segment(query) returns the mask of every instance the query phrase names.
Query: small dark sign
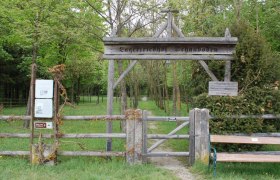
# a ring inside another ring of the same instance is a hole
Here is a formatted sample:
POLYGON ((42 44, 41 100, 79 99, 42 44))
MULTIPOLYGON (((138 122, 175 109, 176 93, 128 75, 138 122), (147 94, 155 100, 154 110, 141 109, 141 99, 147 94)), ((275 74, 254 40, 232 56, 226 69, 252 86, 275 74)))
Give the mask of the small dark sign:
POLYGON ((37 129, 52 129, 53 125, 52 127, 52 122, 34 122, 34 127, 37 129))

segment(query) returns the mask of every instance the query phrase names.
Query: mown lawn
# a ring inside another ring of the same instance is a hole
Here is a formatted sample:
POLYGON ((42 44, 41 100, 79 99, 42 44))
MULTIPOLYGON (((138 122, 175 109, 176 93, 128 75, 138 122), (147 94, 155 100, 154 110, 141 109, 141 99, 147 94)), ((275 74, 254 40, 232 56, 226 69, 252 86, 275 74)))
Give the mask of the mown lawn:
MULTIPOLYGON (((53 167, 43 166, 33 166, 29 164, 27 157, 6 157, 2 156, 0 159, 0 179, 92 179, 176 179, 176 177, 168 171, 160 169, 150 164, 130 166, 126 164, 124 158, 112 158, 112 160, 107 160, 103 158, 83 157, 67 157, 59 156, 59 161, 58 165, 53 167)), ((280 164, 274 163, 218 163, 217 168, 217 176, 213 178, 213 172, 208 170, 208 166, 197 162, 191 169, 192 172, 199 174, 205 179, 228 179, 237 180, 242 179, 247 180, 264 179, 280 179, 280 164)), ((61 133, 104 133, 106 130, 106 123, 103 121, 65 121, 61 128, 61 133)), ((63 150, 79 151, 84 150, 92 150, 105 151, 106 139, 60 139, 61 144, 60 149, 63 150)), ((106 99, 98 105, 93 98, 92 102, 85 101, 74 108, 68 107, 64 107, 64 115, 97 115, 106 114, 106 99)), ((0 141, 0 151, 5 150, 29 150, 29 139, 15 139, 2 138, 0 141)), ((30 131, 22 128, 22 122, 18 121, 6 122, 0 121, 0 132, 28 133, 30 131)), ((153 115, 162 116, 167 114, 163 111, 158 109, 152 101, 140 101, 139 108, 151 111, 153 115)), ((160 134, 169 132, 176 128, 176 123, 172 122, 156 123, 158 128, 153 130, 149 130, 149 133, 156 133, 160 134)), ((176 151, 188 151, 188 142, 185 140, 169 140, 164 144, 169 146, 176 151)), ((8 115, 22 115, 26 112, 23 106, 18 108, 7 108, 1 113, 8 115)), ((125 141, 120 139, 113 139, 113 151, 125 151, 125 141)), ((113 123, 114 132, 120 132, 120 124, 118 121, 113 123)), ((280 146, 265 146, 263 150, 279 150, 280 146)), ((114 114, 119 114, 120 109, 117 102, 114 105, 114 114)), ((182 129, 179 133, 184 134, 188 132, 188 127, 182 129)), ((186 158, 181 158, 182 161, 186 162, 186 158)), ((43 133, 51 133, 45 130, 43 133)))
MULTIPOLYGON (((0 156, 0 179, 83 179, 164 179, 178 179, 168 171, 158 168, 150 164, 130 166, 126 164, 124 158, 112 158, 112 160, 107 160, 103 158, 85 157, 67 157, 59 156, 58 159, 59 162, 57 166, 38 166, 30 165, 27 157, 10 157, 0 156)), ((64 121, 64 123, 61 127, 61 133, 104 133, 106 130, 106 125, 105 121, 64 121)), ((104 151, 106 144, 106 139, 60 139, 60 150, 83 151, 91 150, 104 151)), ((81 103, 74 108, 66 106, 63 111, 63 115, 99 115, 106 114, 106 99, 98 104, 97 105, 94 98, 92 102, 87 102, 81 103)), ((9 150, 29 150, 29 139, 5 138, 0 138, 0 151, 9 150)), ((29 133, 29 130, 22 127, 23 123, 22 121, 0 121, 0 133, 29 133)), ((6 108, 1 112, 5 115, 24 115, 25 111, 25 107, 17 107, 15 108, 6 108)), ((113 151, 125 151, 125 140, 121 139, 113 139, 113 151)), ((155 106, 153 102, 140 102, 140 108, 148 107, 158 115, 165 114, 155 106)), ((120 125, 119 121, 113 122, 113 132, 120 132, 120 125)), ((114 114, 119 114, 119 108, 118 103, 114 103, 114 114)), ((36 130, 36 133, 51 133, 51 130, 36 130)), ((45 140, 45 142, 49 142, 51 140, 45 140)))

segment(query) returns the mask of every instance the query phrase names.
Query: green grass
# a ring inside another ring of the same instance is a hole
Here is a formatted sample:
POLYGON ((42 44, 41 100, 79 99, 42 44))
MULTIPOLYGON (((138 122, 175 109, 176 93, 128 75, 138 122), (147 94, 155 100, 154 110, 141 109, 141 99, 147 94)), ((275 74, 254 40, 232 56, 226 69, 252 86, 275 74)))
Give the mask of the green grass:
POLYGON ((152 165, 138 165, 130 166, 121 159, 114 159, 110 161, 98 158, 80 157, 59 157, 59 165, 55 166, 42 166, 30 165, 26 159, 21 157, 13 158, 15 157, 1 157, 0 160, 1 177, 0 178, 2 180, 8 180, 13 179, 17 180, 42 179, 42 180, 51 179, 62 180, 66 179, 85 180, 89 179, 90 180, 95 179, 102 180, 106 180, 110 179, 114 180, 121 179, 127 180, 136 179, 144 180, 155 179, 161 180, 162 179, 177 179, 167 171, 157 168, 152 165))
MULTIPOLYGON (((27 157, 10 157, 0 156, 0 170, 1 172, 0 179, 83 179, 177 179, 174 175, 167 171, 158 168, 150 164, 130 166, 125 162, 124 158, 113 158, 112 161, 106 160, 102 158, 86 157, 67 157, 59 156, 59 163, 56 167, 40 166, 33 166, 29 164, 27 157)), ((102 133, 106 132, 106 123, 103 121, 64 121, 64 123, 61 127, 61 133, 102 133)), ((60 150, 80 151, 85 150, 90 150, 105 151, 106 139, 60 139, 60 150)), ((91 102, 86 101, 73 108, 66 106, 63 111, 63 115, 99 115, 106 114, 106 100, 105 97, 103 103, 96 104, 94 100, 91 102)), ((29 139, 5 138, 0 138, 0 150, 29 150, 29 139)), ((29 133, 30 131, 22 127, 23 123, 22 121, 0 121, 0 133, 29 133)), ((153 102, 150 101, 146 102, 140 102, 140 108, 151 110, 155 114, 160 115, 165 113, 163 111, 158 109, 153 102)), ((25 107, 18 107, 16 108, 5 108, 2 113, 5 115, 25 115, 25 107)), ((125 151, 125 139, 113 139, 113 151, 125 151)), ((120 125, 119 121, 113 122, 113 132, 120 132, 120 125)), ((120 114, 120 109, 118 103, 114 102, 114 114, 120 114)), ((37 135, 39 132, 46 133, 51 133, 51 130, 36 130, 37 135)), ((46 144, 47 143, 53 140, 45 140, 46 144)))
POLYGON ((219 162, 217 165, 217 174, 215 178, 213 175, 213 170, 208 171, 208 166, 203 164, 199 162, 197 162, 192 168, 192 172, 201 174, 205 179, 234 180, 271 180, 280 179, 280 164, 278 163, 223 163, 219 162))
MULTIPOLYGON (((159 169, 150 164, 130 166, 126 164, 124 158, 113 158, 111 162, 102 158, 84 157, 66 157, 60 156, 58 165, 54 167, 42 166, 31 166, 26 157, 3 157, 0 157, 0 179, 92 179, 177 179, 170 172, 159 169)), ((280 164, 275 163, 218 163, 217 168, 217 177, 213 177, 212 171, 208 172, 208 166, 198 162, 191 169, 193 172, 199 174, 206 179, 231 179, 235 180, 244 179, 248 180, 263 179, 280 179, 280 164)), ((65 121, 61 128, 61 133, 104 133, 106 130, 106 123, 103 121, 65 121)), ((104 151, 106 143, 105 139, 60 139, 61 144, 60 149, 63 150, 79 151, 84 150, 93 150, 104 151)), ((78 105, 74 108, 66 106, 63 112, 64 115, 97 115, 106 114, 106 98, 103 103, 97 104, 93 98, 91 103, 85 99, 85 102, 78 105)), ((3 138, 0 141, 0 150, 29 150, 29 139, 3 138)), ((0 132, 21 133, 29 133, 29 130, 22 128, 22 121, 16 121, 6 122, 0 121, 0 132)), ((165 112, 156 107, 155 103, 151 101, 139 101, 139 108, 151 111, 153 115, 160 116, 166 116, 165 112)), ((149 130, 149 133, 154 133, 161 134, 168 133, 177 127, 175 122, 158 122, 157 129, 149 130)), ((167 140, 164 144, 171 147, 176 151, 188 151, 188 142, 185 140, 167 140)), ((2 114, 9 115, 23 115, 25 112, 25 107, 17 107, 15 108, 5 108, 2 114)), ((113 139, 113 151, 124 151, 125 147, 125 142, 121 139, 113 139)), ((113 132, 120 132, 120 122, 113 122, 113 132)), ((118 102, 114 102, 114 114, 119 114, 120 111, 118 102)), ((264 150, 279 150, 279 146, 264 146, 264 150)), ((189 131, 186 126, 177 134, 185 134, 189 131)), ((51 133, 48 129, 40 132, 51 133)), ((183 157, 181 160, 186 161, 183 157)))

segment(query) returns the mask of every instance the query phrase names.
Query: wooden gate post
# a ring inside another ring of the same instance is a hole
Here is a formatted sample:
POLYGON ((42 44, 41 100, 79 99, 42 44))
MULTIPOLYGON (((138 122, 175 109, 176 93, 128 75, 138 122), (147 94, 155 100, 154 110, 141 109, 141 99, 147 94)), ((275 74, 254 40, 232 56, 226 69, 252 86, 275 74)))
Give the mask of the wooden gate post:
POLYGON ((126 136, 127 134, 126 143, 126 161, 130 164, 135 164, 142 163, 142 155, 143 139, 143 135, 142 116, 142 110, 138 109, 134 110, 135 109, 129 109, 128 111, 127 109, 125 113, 126 117, 126 136))
POLYGON ((190 111, 190 129, 189 133, 190 137, 189 142, 189 165, 193 165, 196 160, 200 160, 204 163, 208 163, 209 153, 209 110, 207 109, 200 109, 196 108, 190 111))
POLYGON ((209 110, 207 109, 202 109, 201 112, 201 117, 200 126, 201 130, 200 139, 200 156, 199 158, 203 163, 208 164, 209 158, 209 139, 209 110))

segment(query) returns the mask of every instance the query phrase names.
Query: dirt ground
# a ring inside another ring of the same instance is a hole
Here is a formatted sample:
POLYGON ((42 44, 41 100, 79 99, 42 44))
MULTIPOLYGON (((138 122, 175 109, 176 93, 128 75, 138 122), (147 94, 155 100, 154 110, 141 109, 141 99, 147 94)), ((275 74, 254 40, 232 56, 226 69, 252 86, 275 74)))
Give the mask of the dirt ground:
MULTIPOLYGON (((180 161, 175 157, 154 157, 152 158, 148 158, 148 160, 149 162, 154 164, 161 168, 169 170, 176 176, 180 179, 185 180, 198 180, 203 179, 197 175, 195 175, 191 173, 186 165, 188 164, 186 162, 186 164, 181 161, 180 161)), ((172 149, 168 147, 167 147, 163 144, 162 144, 153 151, 158 152, 164 152, 164 151, 168 152, 172 152, 172 149)), ((156 124, 152 123, 149 123, 149 128, 153 129, 157 129, 156 124)), ((151 140, 150 143, 152 143, 156 142, 156 140, 151 140)))

